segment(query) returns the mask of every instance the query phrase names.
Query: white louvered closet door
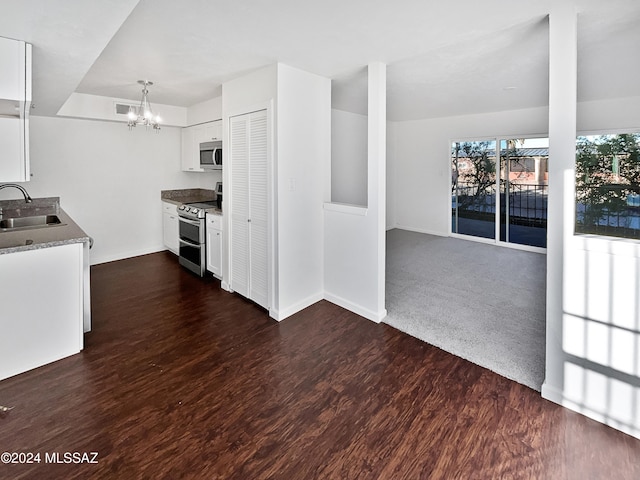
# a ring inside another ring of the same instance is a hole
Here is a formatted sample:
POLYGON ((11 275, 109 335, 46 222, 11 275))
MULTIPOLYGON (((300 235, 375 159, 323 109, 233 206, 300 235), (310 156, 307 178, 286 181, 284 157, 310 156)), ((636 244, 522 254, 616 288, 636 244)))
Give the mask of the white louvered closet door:
POLYGON ((230 231, 231 235, 230 244, 230 288, 247 298, 249 291, 248 269, 249 261, 249 230, 248 226, 249 212, 249 187, 248 183, 249 171, 249 154, 247 134, 248 126, 244 116, 230 117, 230 145, 229 152, 230 158, 227 164, 231 170, 231 204, 230 231))
POLYGON ((231 194, 230 283, 231 289, 254 301, 263 307, 268 308, 267 218, 267 187, 268 183, 267 144, 267 117, 265 110, 230 118, 230 159, 228 163, 231 173, 231 194))
POLYGON ((268 277, 267 254, 267 183, 268 179, 267 150, 267 119, 266 110, 250 114, 249 123, 249 142, 250 160, 249 183, 249 207, 250 211, 249 236, 249 257, 250 286, 249 297, 261 306, 268 308, 268 277))

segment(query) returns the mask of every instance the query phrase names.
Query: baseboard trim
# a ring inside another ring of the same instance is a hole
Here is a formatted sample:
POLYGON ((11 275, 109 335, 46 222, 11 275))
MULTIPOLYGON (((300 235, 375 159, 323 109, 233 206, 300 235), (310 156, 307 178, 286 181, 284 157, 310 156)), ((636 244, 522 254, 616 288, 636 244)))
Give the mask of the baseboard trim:
POLYGON ((564 397, 562 391, 555 387, 549 384, 545 381, 541 388, 541 396, 546 399, 559 405, 563 405, 564 397))
POLYGON ((585 416, 636 438, 640 439, 640 429, 635 425, 630 422, 626 422, 614 419, 608 411, 598 411, 585 405, 564 397, 563 392, 559 389, 544 382, 541 391, 542 397, 572 411, 585 416))
POLYGON ((90 262, 91 265, 96 265, 135 257, 159 252, 164 251, 168 251, 173 253, 164 246, 158 246, 151 248, 126 252, 122 252, 115 254, 100 256, 93 256, 91 250, 89 254, 90 262))
POLYGON ((279 322, 312 305, 316 303, 324 298, 323 292, 318 292, 300 301, 295 304, 290 306, 283 309, 269 309, 270 316, 279 322))
POLYGON ((325 292, 324 299, 361 316, 376 323, 380 323, 387 315, 386 308, 379 312, 375 312, 360 305, 328 292, 325 292))
POLYGON ((427 234, 437 236, 444 237, 448 237, 450 233, 446 232, 437 231, 415 227, 408 226, 404 225, 396 224, 393 228, 419 233, 427 234))

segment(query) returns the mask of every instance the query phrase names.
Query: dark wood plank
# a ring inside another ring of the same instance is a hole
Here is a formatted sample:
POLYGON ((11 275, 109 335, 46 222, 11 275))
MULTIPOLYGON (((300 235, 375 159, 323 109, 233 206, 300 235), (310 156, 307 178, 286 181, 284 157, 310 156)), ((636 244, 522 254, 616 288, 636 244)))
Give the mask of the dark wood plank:
POLYGON ((165 252, 92 267, 93 331, 85 336, 86 348, 82 353, 0 382, 0 404, 16 407, 0 418, 0 451, 42 453, 40 465, 0 464, 0 478, 24 479, 151 478, 297 479, 510 478, 571 479, 597 478, 640 479, 640 441, 541 399, 538 393, 386 326, 372 323, 323 300, 281 323, 270 320, 264 310, 241 297, 221 291, 218 280, 197 278, 177 265, 175 257, 165 252), (98 464, 44 464, 44 452, 98 452, 98 464))

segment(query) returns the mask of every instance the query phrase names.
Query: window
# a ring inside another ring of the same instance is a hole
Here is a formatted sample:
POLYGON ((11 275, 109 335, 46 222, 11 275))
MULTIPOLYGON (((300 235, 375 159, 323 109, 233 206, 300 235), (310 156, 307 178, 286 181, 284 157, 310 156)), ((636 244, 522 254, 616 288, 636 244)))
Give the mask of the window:
POLYGON ((541 248, 546 248, 548 175, 548 138, 509 139, 456 142, 452 143, 452 233, 491 239, 495 241, 541 248), (496 145, 500 145, 499 158, 496 157, 496 145))
POLYGON ((576 147, 576 218, 575 233, 580 234, 593 234, 636 239, 640 239, 640 133, 616 134, 593 136, 578 136, 576 147))
POLYGON ((486 238, 495 238, 496 174, 495 141, 471 141, 469 142, 455 142, 452 146, 452 232, 462 234, 486 238))

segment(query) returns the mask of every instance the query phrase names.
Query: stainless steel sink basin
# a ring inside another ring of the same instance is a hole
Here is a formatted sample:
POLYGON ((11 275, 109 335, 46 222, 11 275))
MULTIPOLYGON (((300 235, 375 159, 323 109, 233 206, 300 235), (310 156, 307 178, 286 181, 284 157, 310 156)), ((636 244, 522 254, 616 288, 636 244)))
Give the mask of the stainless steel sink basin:
POLYGON ((60 219, 57 215, 40 215, 36 216, 32 216, 0 219, 0 230, 5 231, 12 231, 25 229, 42 228, 63 225, 60 219))

